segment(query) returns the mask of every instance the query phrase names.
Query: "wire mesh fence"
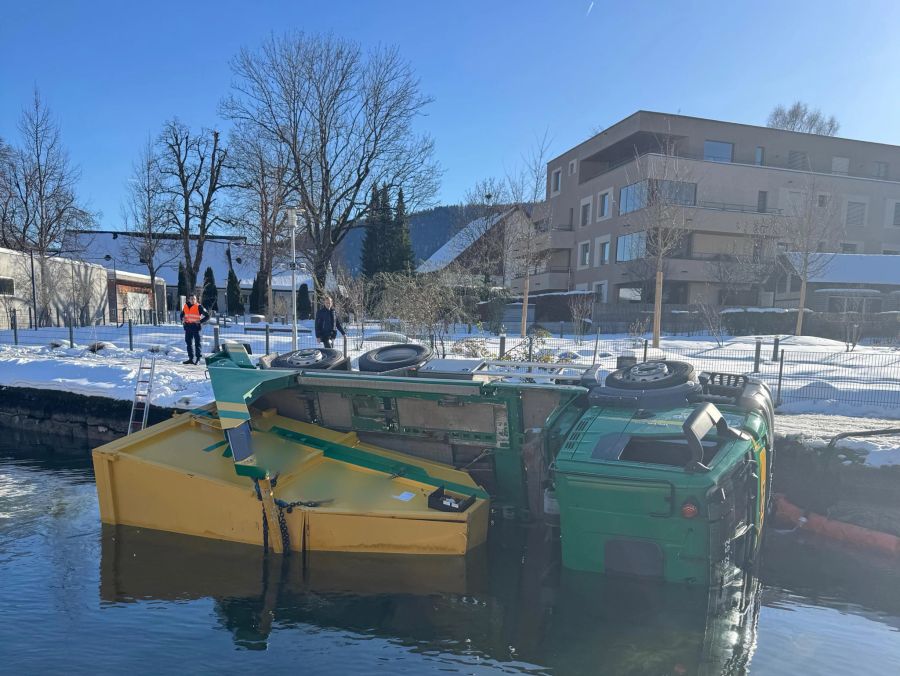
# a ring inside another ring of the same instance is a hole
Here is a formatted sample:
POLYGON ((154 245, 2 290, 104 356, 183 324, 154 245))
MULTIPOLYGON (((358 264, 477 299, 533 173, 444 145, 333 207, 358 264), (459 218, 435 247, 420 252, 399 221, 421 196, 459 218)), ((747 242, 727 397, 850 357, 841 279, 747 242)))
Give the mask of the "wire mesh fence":
MULTIPOLYGON (((480 358, 527 362, 597 364, 605 370, 614 370, 623 358, 637 362, 665 358, 690 362, 696 370, 749 374, 767 383, 782 404, 817 402, 825 412, 831 404, 878 407, 882 409, 900 408, 900 350, 888 348, 860 348, 854 351, 839 351, 749 342, 718 344, 714 341, 673 341, 657 351, 644 338, 608 337, 601 334, 559 337, 542 334, 530 336, 485 334, 471 327, 459 326, 441 336, 418 336, 411 339, 431 345, 438 356, 446 358, 480 358)), ((185 352, 184 335, 180 323, 138 324, 133 321, 85 326, 64 326, 21 328, 0 319, 0 344, 42 348, 102 351, 110 348, 138 353, 148 351, 176 355, 185 352)), ((291 327, 287 324, 255 324, 218 318, 202 329, 202 350, 207 355, 227 340, 246 343, 254 354, 285 353, 292 348, 291 327)), ((347 339, 338 338, 335 346, 351 357, 406 337, 383 329, 398 328, 374 323, 349 327, 347 339)), ((299 324, 297 348, 318 347, 310 321, 299 324)))

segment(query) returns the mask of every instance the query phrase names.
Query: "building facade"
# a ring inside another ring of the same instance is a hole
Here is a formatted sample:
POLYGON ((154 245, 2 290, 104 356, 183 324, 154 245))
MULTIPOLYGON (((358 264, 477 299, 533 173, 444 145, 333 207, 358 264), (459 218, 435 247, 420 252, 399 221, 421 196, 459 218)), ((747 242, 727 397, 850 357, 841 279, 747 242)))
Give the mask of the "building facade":
MULTIPOLYGON (((572 290, 592 290, 600 303, 649 302, 648 277, 654 276, 643 257, 648 195, 661 194, 683 207, 684 240, 666 262, 664 302, 677 303, 719 302, 772 305, 774 293, 749 285, 736 295, 733 288, 725 299, 721 269, 753 245, 751 235, 765 219, 772 222, 788 213, 801 190, 812 190, 832 207, 841 233, 827 248, 846 254, 900 254, 900 147, 876 143, 653 112, 639 111, 548 162, 547 169, 547 201, 541 245, 546 256, 529 280, 532 293, 572 290)), ((522 279, 517 279, 512 288, 522 290, 522 279)), ((774 260, 777 248, 764 253, 774 260)))

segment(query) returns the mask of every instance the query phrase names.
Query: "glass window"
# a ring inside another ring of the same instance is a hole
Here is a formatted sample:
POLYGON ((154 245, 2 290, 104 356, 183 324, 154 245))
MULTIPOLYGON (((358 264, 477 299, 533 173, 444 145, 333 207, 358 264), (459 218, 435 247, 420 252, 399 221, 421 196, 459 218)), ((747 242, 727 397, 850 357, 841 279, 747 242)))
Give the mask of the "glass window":
POLYGON ((858 249, 858 245, 856 243, 852 243, 842 242, 840 246, 840 252, 846 254, 850 254, 857 253, 858 249))
POLYGON ((889 166, 888 162, 874 161, 873 172, 874 177, 879 178, 887 178, 889 171, 889 166))
POLYGON ((893 226, 897 226, 900 227, 900 202, 896 202, 894 205, 893 216, 892 222, 893 226))
POLYGON ((817 203, 818 207, 823 209, 828 206, 828 194, 819 194, 817 197, 817 203))
POLYGON ((551 192, 558 193, 561 189, 561 170, 557 169, 552 172, 551 177, 551 192))
POLYGON ((755 164, 760 166, 764 165, 765 159, 765 151, 763 146, 757 146, 755 150, 755 164))
POLYGON ((866 204, 863 202, 848 201, 845 225, 848 226, 862 226, 865 224, 866 210, 866 204))
POLYGON ((642 299, 642 288, 626 287, 618 287, 618 302, 628 302, 639 303, 642 299))
POLYGON ((609 202, 610 192, 607 191, 598 195, 598 207, 597 216, 598 220, 606 218, 609 216, 609 202))
POLYGON ((11 296, 15 295, 15 287, 13 278, 4 277, 0 277, 0 295, 11 296))
POLYGON ((578 262, 578 267, 586 267, 590 265, 590 242, 584 242, 579 245, 578 262))
POLYGON ((664 204, 674 204, 684 206, 694 206, 696 202, 696 184, 694 183, 666 180, 653 180, 651 183, 654 189, 654 195, 658 196, 664 204))
POLYGON ((757 211, 764 214, 767 210, 767 191, 758 191, 758 196, 757 211))
POLYGON ((884 249, 882 253, 885 255, 900 255, 900 250, 898 250, 884 249))
POLYGON ((601 266, 609 263, 609 241, 604 241, 599 243, 598 248, 598 262, 601 266))
POLYGON ((568 175, 572 175, 575 174, 576 168, 576 159, 575 161, 574 159, 569 161, 568 168, 568 175))
POLYGON ((580 226, 584 227, 590 224, 591 218, 591 201, 586 201, 581 204, 580 215, 580 226))
POLYGON ((647 203, 647 181, 641 181, 625 186, 620 190, 619 211, 620 214, 626 214, 644 208, 647 203))
POLYGON ((732 162, 733 154, 733 144, 727 142, 706 140, 704 143, 704 160, 716 162, 732 162))
POLYGON ((597 301, 603 303, 607 303, 607 282, 594 282, 594 293, 597 301))
POLYGON ((836 174, 845 175, 849 174, 849 165, 850 161, 849 158, 843 157, 832 157, 832 173, 836 174))
POLYGON ((802 151, 797 151, 791 150, 788 154, 788 168, 798 170, 809 170, 810 166, 807 153, 802 151))
POLYGON ((645 232, 639 232, 617 237, 616 250, 616 262, 625 262, 643 258, 646 251, 646 236, 645 232))

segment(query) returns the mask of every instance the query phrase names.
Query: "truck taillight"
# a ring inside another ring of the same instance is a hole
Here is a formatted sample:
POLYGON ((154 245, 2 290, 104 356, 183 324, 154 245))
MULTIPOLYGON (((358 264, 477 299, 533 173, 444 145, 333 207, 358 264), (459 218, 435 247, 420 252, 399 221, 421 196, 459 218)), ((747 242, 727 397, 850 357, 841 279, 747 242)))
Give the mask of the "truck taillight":
POLYGON ((681 513, 682 517, 689 519, 695 518, 699 513, 699 507, 696 503, 691 500, 688 500, 683 503, 681 507, 681 513))

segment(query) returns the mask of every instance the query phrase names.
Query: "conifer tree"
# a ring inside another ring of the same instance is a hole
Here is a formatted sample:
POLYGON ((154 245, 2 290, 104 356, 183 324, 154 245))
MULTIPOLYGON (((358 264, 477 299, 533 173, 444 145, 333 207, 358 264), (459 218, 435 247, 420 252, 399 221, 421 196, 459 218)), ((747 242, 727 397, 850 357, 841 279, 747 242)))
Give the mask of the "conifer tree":
POLYGON ((380 202, 380 194, 376 186, 373 186, 368 209, 368 213, 361 255, 361 269, 364 276, 372 279, 380 270, 380 249, 383 233, 379 219, 381 211, 380 202))
POLYGON ((194 291, 189 286, 187 273, 183 262, 179 262, 178 275, 178 295, 186 298, 194 291))
POLYGON ((312 316, 312 309, 308 285, 304 283, 300 285, 298 290, 297 303, 297 315, 300 320, 309 320, 312 316))
POLYGON ((259 273, 253 279, 249 300, 249 310, 250 314, 260 314, 259 301, 259 273))
POLYGON ((227 312, 232 315, 243 314, 244 310, 241 300, 240 285, 238 278, 233 269, 229 269, 226 290, 226 298, 227 312))
POLYGON ((256 301, 258 314, 268 314, 268 278, 264 273, 258 272, 255 280, 257 300, 256 301))
POLYGON ((202 305, 209 311, 218 311, 217 302, 218 292, 212 268, 208 266, 204 273, 203 287, 201 301, 202 305))
POLYGON ((386 239, 389 247, 388 252, 390 262, 386 271, 391 272, 404 272, 412 269, 414 262, 414 257, 409 230, 409 223, 402 188, 398 192, 397 201, 390 227, 389 235, 386 239))

